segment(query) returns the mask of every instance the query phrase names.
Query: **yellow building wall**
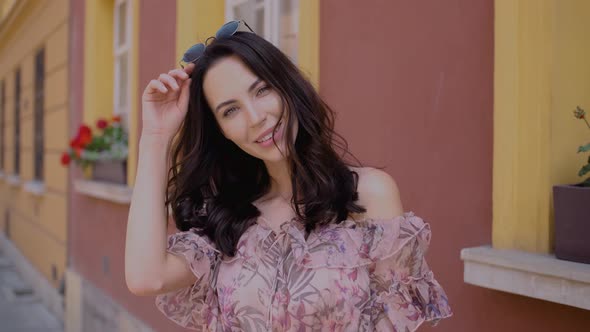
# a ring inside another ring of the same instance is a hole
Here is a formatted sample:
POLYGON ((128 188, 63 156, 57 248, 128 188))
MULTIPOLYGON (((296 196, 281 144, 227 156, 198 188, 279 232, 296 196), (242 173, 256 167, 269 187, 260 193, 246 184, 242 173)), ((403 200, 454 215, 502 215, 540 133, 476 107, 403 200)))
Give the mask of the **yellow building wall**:
POLYGON ((550 121, 552 128, 550 177, 552 184, 579 183, 590 175, 580 178, 577 174, 581 167, 586 164, 590 153, 576 153, 579 146, 590 143, 590 130, 583 120, 577 119, 573 116, 573 111, 578 104, 590 115, 590 44, 588 40, 590 33, 590 26, 579 20, 590 14, 590 1, 580 0, 556 1, 554 16, 556 23, 554 27, 555 31, 553 56, 554 60, 552 94, 552 111, 550 121))
POLYGON ((113 81, 114 77, 113 42, 113 23, 114 1, 86 1, 85 6, 85 23, 84 38, 85 42, 84 63, 84 96, 83 121, 92 128, 99 117, 111 117, 113 109, 113 81))
POLYGON ((493 246, 497 248, 522 250, 531 252, 550 253, 553 249, 553 228, 552 185, 581 182, 576 173, 583 164, 583 156, 576 153, 578 146, 589 141, 588 130, 581 120, 575 119, 572 112, 576 105, 590 107, 590 63, 587 59, 590 54, 590 46, 587 42, 590 28, 584 24, 586 14, 590 9, 590 2, 583 0, 547 0, 531 1, 496 0, 495 7, 494 127, 493 208, 493 246))
POLYGON ((21 138, 20 161, 20 183, 16 186, 10 186, 5 180, 0 182, 0 219, 4 232, 6 225, 6 215, 10 221, 10 235, 13 242, 36 268, 57 288, 66 268, 67 250, 67 169, 60 165, 60 154, 67 148, 69 140, 68 133, 68 44, 69 0, 38 1, 26 0, 17 3, 13 12, 6 14, 10 24, 0 26, 0 79, 4 80, 6 87, 5 120, 5 175, 14 174, 14 78, 16 69, 21 68, 21 97, 20 132, 21 138), (44 170, 45 191, 40 197, 23 190, 24 183, 33 179, 34 169, 33 159, 34 61, 35 53, 45 47, 44 123, 45 125, 44 170), (52 274, 52 266, 56 269, 55 280, 52 274))
POLYGON ((208 37, 214 36, 217 30, 222 26, 225 21, 224 14, 224 1, 192 0, 177 0, 176 50, 176 57, 179 61, 187 49, 194 44, 201 42, 205 42, 208 37))
POLYGON ((316 89, 319 89, 319 47, 320 43, 319 36, 319 1, 315 0, 300 0, 299 35, 298 56, 300 69, 307 75, 309 79, 316 89))

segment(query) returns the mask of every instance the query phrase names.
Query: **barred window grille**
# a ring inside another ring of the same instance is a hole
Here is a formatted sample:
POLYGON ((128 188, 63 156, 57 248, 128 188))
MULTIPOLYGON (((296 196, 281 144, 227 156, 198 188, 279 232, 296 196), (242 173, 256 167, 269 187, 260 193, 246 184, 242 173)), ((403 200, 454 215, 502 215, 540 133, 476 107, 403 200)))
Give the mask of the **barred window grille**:
POLYGON ((20 68, 16 70, 15 75, 14 113, 14 168, 13 175, 20 175, 20 122, 21 92, 21 72, 20 68))
POLYGON ((43 110, 44 106, 44 91, 45 69, 45 50, 43 48, 37 52, 35 59, 35 85, 34 108, 34 178, 41 181, 43 180, 44 152, 44 114, 43 110))
POLYGON ((3 79, 0 83, 0 169, 5 172, 5 134, 6 130, 5 119, 5 104, 6 106, 5 99, 5 83, 3 79))

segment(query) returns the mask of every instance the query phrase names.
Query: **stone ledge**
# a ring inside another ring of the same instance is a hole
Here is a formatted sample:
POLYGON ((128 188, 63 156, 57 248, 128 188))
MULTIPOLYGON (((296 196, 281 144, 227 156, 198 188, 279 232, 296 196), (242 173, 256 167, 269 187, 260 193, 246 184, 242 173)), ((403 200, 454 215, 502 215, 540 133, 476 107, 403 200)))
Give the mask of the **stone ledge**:
POLYGON ((21 180, 19 176, 14 174, 9 174, 11 175, 5 175, 6 182, 12 187, 16 187, 20 186, 21 182, 21 180))
POLYGON ((31 181, 25 182, 23 186, 24 191, 28 192, 36 196, 43 196, 45 193, 45 189, 44 182, 37 180, 33 180, 31 181))
POLYGON ((104 182, 78 179, 74 181, 74 187, 77 192, 84 194, 88 196, 120 204, 130 204, 132 195, 133 188, 123 185, 104 182))
POLYGON ((557 259, 554 255, 533 253, 511 250, 495 249, 488 246, 461 249, 461 258, 464 262, 464 281, 469 284, 544 300, 572 306, 583 309, 590 310, 590 264, 585 264, 561 260, 557 259))

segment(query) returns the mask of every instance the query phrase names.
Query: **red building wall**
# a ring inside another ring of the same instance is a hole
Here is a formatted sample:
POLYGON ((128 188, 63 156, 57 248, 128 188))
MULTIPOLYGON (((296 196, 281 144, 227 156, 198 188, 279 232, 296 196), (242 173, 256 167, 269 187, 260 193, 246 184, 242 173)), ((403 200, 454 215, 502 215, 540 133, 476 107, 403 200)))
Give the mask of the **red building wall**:
MULTIPOLYGON (((70 172, 69 241, 69 266, 86 280, 101 290, 135 316, 158 331, 185 331, 165 318, 155 307, 154 297, 139 297, 130 293, 125 283, 124 260, 126 228, 129 206, 113 203, 79 194, 74 189, 72 183, 75 178, 82 178, 77 167, 70 172), (103 271, 103 263, 108 260, 108 272, 103 271)), ((174 1, 141 0, 140 5, 139 16, 139 79, 138 90, 134 96, 138 99, 138 105, 141 105, 141 95, 148 82, 162 72, 166 72, 176 65, 175 55, 176 45, 176 5, 174 1)), ((70 133, 74 133, 82 119, 83 109, 83 56, 84 40, 84 1, 72 0, 71 4, 72 30, 71 34, 72 45, 71 108, 70 133)), ((141 126, 141 116, 138 122, 141 126)))
POLYGON ((353 153, 361 160, 373 165, 384 165, 399 185, 405 210, 411 210, 431 223, 433 235, 427 259, 437 278, 447 292, 455 315, 433 329, 424 325, 420 331, 476 331, 480 332, 515 331, 581 331, 590 325, 590 314, 585 310, 469 285, 463 282, 463 264, 459 257, 461 248, 491 244, 492 213, 493 108, 494 0, 351 1, 322 0, 320 6, 320 93, 338 114, 336 130, 346 138, 353 153))

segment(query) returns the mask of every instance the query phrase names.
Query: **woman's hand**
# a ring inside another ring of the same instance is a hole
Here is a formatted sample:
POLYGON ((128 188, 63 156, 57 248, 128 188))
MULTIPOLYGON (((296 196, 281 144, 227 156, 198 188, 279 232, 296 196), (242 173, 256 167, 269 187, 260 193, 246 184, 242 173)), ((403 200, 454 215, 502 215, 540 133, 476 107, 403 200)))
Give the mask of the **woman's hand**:
POLYGON ((171 139, 177 131, 188 110, 189 92, 189 88, 191 81, 189 77, 195 65, 191 63, 183 69, 174 69, 165 74, 163 73, 156 79, 151 80, 145 89, 142 96, 142 135, 151 135, 159 137, 163 139, 171 139))

